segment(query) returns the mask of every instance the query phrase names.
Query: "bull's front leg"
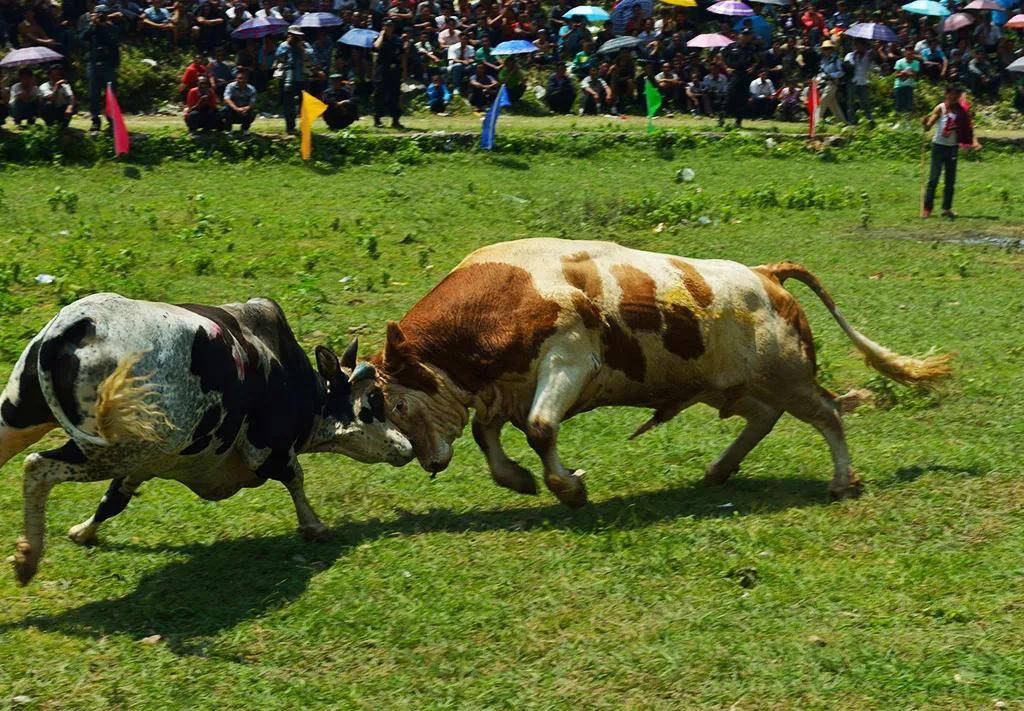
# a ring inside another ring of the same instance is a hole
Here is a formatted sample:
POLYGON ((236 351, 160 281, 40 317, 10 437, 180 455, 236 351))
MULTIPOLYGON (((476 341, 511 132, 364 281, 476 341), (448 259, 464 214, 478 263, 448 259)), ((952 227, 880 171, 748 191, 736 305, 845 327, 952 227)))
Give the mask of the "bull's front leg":
POLYGON ((306 496, 304 489, 304 473, 297 459, 293 457, 288 465, 293 475, 282 481, 292 498, 296 511, 299 532, 304 539, 310 541, 323 540, 329 537, 329 529, 319 518, 313 509, 306 496))
POLYGON ((537 495, 536 481, 530 471, 508 457, 501 445, 500 434, 506 420, 500 418, 487 422, 483 421, 478 413, 472 421, 472 431, 474 439, 484 454, 493 480, 499 485, 521 494, 537 495))
POLYGON ((544 466, 545 483, 551 492, 564 504, 573 508, 579 508, 587 503, 587 495, 582 470, 570 470, 562 464, 557 451, 557 439, 562 419, 577 401, 591 374, 591 364, 580 358, 554 349, 538 367, 537 387, 527 421, 526 431, 528 443, 540 457, 544 466))

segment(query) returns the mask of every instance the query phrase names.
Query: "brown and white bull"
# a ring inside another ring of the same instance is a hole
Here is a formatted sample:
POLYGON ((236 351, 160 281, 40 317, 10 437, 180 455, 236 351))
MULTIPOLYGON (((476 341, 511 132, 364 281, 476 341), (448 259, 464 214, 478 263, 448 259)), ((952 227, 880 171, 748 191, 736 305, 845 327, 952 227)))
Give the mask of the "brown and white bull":
POLYGON ((609 404, 654 408, 653 416, 634 433, 634 437, 697 403, 709 404, 723 417, 742 416, 747 424, 735 441, 706 469, 705 484, 723 484, 785 412, 813 425, 827 440, 835 464, 830 494, 837 499, 858 493, 860 481, 851 468, 837 398, 816 382, 816 361, 811 331, 802 308, 782 284, 790 277, 810 286, 872 368, 904 384, 927 381, 949 373, 948 355, 917 359, 898 355, 863 336, 847 323, 818 279, 804 268, 788 262, 751 268, 731 261, 689 259, 635 250, 609 242, 532 239, 487 246, 469 255, 397 323, 389 322, 385 347, 371 362, 358 365, 352 381, 375 377, 383 391, 388 416, 409 438, 423 468, 436 473, 449 466, 453 442, 464 429, 471 407, 475 412, 471 429, 496 483, 523 494, 537 493, 534 476, 503 453, 499 432, 508 421, 523 431, 543 463, 546 486, 564 503, 575 508, 587 503, 582 473, 563 466, 556 447, 561 422, 576 414, 609 404))

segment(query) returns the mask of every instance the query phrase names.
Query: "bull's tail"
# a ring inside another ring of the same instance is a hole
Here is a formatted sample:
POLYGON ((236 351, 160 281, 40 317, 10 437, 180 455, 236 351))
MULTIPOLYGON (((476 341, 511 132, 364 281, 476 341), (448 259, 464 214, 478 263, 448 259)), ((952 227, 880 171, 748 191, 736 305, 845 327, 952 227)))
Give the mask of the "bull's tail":
POLYGON ((833 299, 814 274, 798 264, 784 262, 759 268, 771 273, 782 285, 786 279, 793 278, 808 286, 819 298, 829 310, 833 317, 870 366, 887 377, 904 384, 914 384, 925 383, 948 375, 952 372, 949 363, 951 356, 947 354, 934 355, 921 358, 917 358, 900 355, 869 339, 860 333, 849 324, 838 309, 833 299))
POLYGON ((66 337, 69 331, 90 338, 95 338, 95 327, 91 319, 82 319, 62 331, 59 316, 48 327, 39 353, 38 372, 40 387, 54 417, 73 439, 98 446, 108 446, 124 441, 156 441, 162 438, 161 432, 174 427, 159 405, 159 395, 155 385, 149 382, 149 375, 133 375, 132 371, 145 353, 131 353, 120 357, 111 373, 98 385, 94 402, 77 402, 82 412, 92 411, 95 432, 87 431, 69 417, 61 401, 78 397, 73 382, 64 382, 66 374, 61 372, 61 354, 76 350, 75 339, 66 337))

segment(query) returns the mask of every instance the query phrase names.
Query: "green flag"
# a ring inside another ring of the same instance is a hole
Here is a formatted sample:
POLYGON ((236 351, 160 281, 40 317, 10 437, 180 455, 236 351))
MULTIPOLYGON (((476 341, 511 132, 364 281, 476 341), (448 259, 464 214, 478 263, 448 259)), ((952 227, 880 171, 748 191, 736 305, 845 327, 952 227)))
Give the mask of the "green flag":
POLYGON ((645 99, 647 110, 648 124, 647 133, 654 133, 654 128, 652 120, 661 106, 663 101, 663 97, 655 84, 649 78, 645 78, 645 99))

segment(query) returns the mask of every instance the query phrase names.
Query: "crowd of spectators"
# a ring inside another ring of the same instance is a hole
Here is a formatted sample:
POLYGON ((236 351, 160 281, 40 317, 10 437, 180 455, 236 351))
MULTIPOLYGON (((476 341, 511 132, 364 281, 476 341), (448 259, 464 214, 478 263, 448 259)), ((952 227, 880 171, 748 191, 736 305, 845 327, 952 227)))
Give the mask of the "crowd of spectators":
POLYGON ((649 16, 639 4, 623 16, 619 33, 636 37, 636 47, 606 54, 601 47, 616 36, 612 20, 595 25, 571 13, 571 0, 557 0, 552 6, 533 0, 176 0, 63 0, 0 0, 0 42, 12 46, 44 46, 76 60, 48 71, 44 84, 30 66, 4 80, 3 119, 66 125, 78 104, 64 73, 76 69, 82 73, 94 129, 99 129, 104 86, 116 84, 122 44, 129 42, 147 43, 160 62, 160 47, 178 47, 194 53, 178 88, 189 130, 250 129, 259 106, 283 116, 287 131, 294 132, 302 90, 329 104, 325 118, 332 129, 346 127, 367 111, 378 126, 386 116, 398 128, 407 98, 423 92, 428 110, 445 114, 457 96, 484 112, 503 84, 515 109, 528 89, 553 113, 607 114, 646 113, 644 83, 654 83, 663 96, 661 112, 700 114, 741 124, 747 118, 797 119, 805 115, 810 82, 817 80, 822 116, 849 123, 875 119, 869 87, 873 75, 889 78, 895 110, 913 111, 915 88, 922 82, 960 82, 979 99, 997 98, 1007 85, 1017 110, 1024 112, 1024 74, 1009 73, 1006 67, 1021 55, 1022 33, 995 25, 989 12, 967 11, 977 20, 968 27, 944 33, 944 19, 904 13, 893 0, 854 3, 842 0, 784 6, 754 2, 755 17, 726 19, 705 10, 655 3, 649 16), (271 17, 294 23, 310 12, 329 12, 341 18, 339 27, 307 30, 292 24, 284 35, 233 40, 231 32, 253 17, 271 17), (870 42, 847 37, 844 32, 855 22, 883 22, 897 33, 897 42, 870 42), (703 50, 687 47, 688 40, 703 32, 717 32, 736 40, 722 49, 703 50), (364 48, 337 43, 337 38, 352 28, 380 31, 372 46, 364 48), (507 40, 529 40, 538 50, 530 55, 495 56, 494 47, 507 40))

